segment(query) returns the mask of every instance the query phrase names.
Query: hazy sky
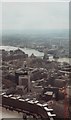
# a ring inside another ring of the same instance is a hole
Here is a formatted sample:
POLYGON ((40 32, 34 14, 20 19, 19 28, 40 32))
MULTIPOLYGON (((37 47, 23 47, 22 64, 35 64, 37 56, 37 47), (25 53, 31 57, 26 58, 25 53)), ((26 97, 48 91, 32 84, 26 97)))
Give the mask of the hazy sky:
POLYGON ((36 29, 40 30, 55 29, 68 29, 69 25, 69 3, 67 2, 42 2, 44 3, 40 2, 30 2, 32 3, 26 2, 18 2, 20 3, 16 2, 6 2, 8 3, 3 3, 2 6, 2 26, 3 30, 22 30, 20 31, 25 30, 38 30, 36 29))

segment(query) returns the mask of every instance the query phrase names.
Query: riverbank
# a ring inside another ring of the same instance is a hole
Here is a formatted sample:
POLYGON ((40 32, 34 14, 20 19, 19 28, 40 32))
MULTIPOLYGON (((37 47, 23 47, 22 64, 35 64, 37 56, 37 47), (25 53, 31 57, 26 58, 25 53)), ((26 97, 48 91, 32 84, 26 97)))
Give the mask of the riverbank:
MULTIPOLYGON (((20 48, 12 46, 0 46, 0 50, 4 49, 5 50, 7 51, 20 49, 21 50, 27 54, 29 55, 27 56, 31 56, 33 54, 38 57, 42 57, 41 58, 45 55, 44 54, 43 52, 40 52, 34 49, 26 48, 20 48)), ((71 64, 71 58, 60 58, 56 60, 59 62, 66 62, 70 64, 71 64)), ((52 55, 50 55, 49 59, 50 61, 54 60, 52 55)))
POLYGON ((38 57, 43 57, 44 55, 44 53, 42 52, 40 52, 34 49, 26 48, 22 48, 11 46, 0 46, 0 50, 4 49, 5 50, 7 51, 20 49, 21 50, 27 54, 29 55, 27 56, 31 56, 33 54, 38 57))

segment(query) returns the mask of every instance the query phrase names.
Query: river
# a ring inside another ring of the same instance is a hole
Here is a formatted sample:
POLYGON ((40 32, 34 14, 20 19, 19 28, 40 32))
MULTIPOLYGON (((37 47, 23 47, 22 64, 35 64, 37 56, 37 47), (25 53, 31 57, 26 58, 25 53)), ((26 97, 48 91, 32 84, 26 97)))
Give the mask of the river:
MULTIPOLYGON (((27 54, 29 55, 27 56, 31 56, 32 52, 35 56, 39 57, 43 57, 44 55, 44 53, 43 52, 39 52, 38 50, 27 48, 20 48, 21 50, 27 54)), ((12 50, 16 50, 20 47, 8 46, 0 46, 0 50, 4 49, 8 51, 12 50)), ((56 60, 59 62, 66 62, 71 64, 71 57, 70 59, 68 58, 60 58, 56 60)), ((53 57, 54 56, 51 56, 49 57, 50 61, 54 60, 53 57)))
MULTIPOLYGON (((40 52, 34 49, 26 48, 20 48, 20 50, 21 50, 27 54, 29 55, 27 56, 31 56, 32 52, 35 56, 42 57, 44 56, 44 53, 42 52, 40 52)), ((16 50, 20 47, 8 46, 0 46, 0 50, 3 49, 5 49, 6 51, 15 50, 16 50)))

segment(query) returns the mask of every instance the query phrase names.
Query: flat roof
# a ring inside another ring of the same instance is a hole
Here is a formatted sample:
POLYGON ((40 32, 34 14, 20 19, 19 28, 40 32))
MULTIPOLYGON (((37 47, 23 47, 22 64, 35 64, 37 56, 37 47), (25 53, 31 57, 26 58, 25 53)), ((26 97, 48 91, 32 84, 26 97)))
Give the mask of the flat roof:
POLYGON ((54 93, 52 91, 48 91, 43 94, 47 95, 52 95, 54 93))

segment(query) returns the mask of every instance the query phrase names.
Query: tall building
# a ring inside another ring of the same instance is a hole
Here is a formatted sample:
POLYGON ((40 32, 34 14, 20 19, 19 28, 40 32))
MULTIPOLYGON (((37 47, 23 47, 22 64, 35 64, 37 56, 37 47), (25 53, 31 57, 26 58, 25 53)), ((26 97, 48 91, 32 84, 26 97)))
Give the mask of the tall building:
POLYGON ((31 83, 30 79, 31 73, 29 70, 30 69, 26 67, 26 62, 24 65, 23 63, 23 68, 18 69, 15 74, 16 81, 17 87, 17 89, 22 89, 22 90, 24 94, 24 92, 26 88, 28 93, 29 92, 31 91, 31 83))

